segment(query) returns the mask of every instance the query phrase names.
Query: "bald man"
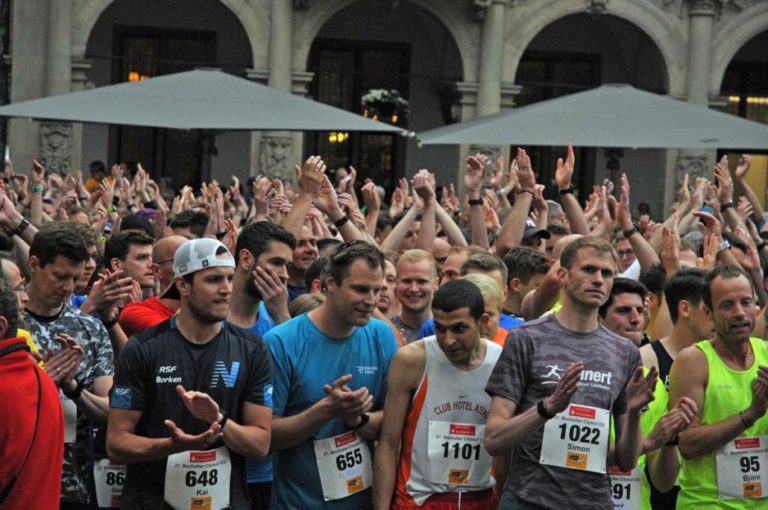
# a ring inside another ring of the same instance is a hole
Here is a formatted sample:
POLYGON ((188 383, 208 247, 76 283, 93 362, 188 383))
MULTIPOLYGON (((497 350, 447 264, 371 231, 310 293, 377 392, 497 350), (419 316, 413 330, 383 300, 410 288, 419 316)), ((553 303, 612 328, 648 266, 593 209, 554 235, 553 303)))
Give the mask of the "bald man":
POLYGON ((152 254, 154 272, 162 294, 144 300, 140 302, 127 305, 123 310, 120 317, 120 325, 128 337, 150 328, 166 320, 175 314, 180 305, 179 297, 174 285, 173 260, 177 249, 189 239, 180 235, 173 235, 162 238, 154 243, 152 254))

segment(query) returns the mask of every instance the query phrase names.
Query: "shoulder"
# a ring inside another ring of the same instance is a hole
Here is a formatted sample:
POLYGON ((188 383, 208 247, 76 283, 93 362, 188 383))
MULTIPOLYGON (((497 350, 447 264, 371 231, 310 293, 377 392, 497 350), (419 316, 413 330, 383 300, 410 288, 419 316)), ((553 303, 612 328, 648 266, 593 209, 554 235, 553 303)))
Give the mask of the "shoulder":
POLYGON ((162 341, 168 337, 172 330, 170 323, 170 320, 166 320, 131 337, 133 339, 135 339, 138 345, 148 345, 155 339, 162 341))
POLYGON ((678 353, 672 366, 677 368, 684 367, 688 368, 703 367, 707 367, 707 358, 705 353, 700 345, 696 344, 685 348, 678 353))
POLYGON ((297 317, 291 319, 272 328, 264 334, 263 339, 268 344, 290 338, 300 341, 303 339, 303 335, 297 335, 296 333, 303 327, 304 323, 307 320, 306 313, 297 317))
POLYGON ((391 380, 403 384, 411 389, 415 389, 421 379, 425 369, 427 356, 425 345, 423 340, 419 340, 400 348, 395 354, 390 369, 390 373, 394 370, 402 375, 403 380, 398 382, 398 377, 391 378, 391 380))
POLYGON ((646 344, 639 349, 643 364, 643 366, 648 368, 653 367, 658 367, 658 359, 654 350, 651 344, 646 344))

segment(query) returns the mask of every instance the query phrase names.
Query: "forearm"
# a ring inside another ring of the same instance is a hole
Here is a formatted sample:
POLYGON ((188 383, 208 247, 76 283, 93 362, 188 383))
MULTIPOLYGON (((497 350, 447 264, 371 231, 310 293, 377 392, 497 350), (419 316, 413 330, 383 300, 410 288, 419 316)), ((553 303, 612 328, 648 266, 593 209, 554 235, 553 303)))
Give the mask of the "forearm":
POLYGON ((378 440, 380 435, 383 416, 383 411, 368 412, 369 420, 367 424, 356 430, 360 435, 370 440, 378 440))
POLYGON ((403 217, 393 228, 385 239, 381 242, 381 251, 385 253, 396 251, 398 247, 403 240, 411 225, 417 216, 418 212, 415 207, 411 207, 403 217))
POLYGON ((733 231, 740 227, 746 230, 746 226, 743 222, 741 217, 736 210, 735 207, 728 207, 723 211, 721 206, 721 213, 726 223, 730 228, 733 231))
POLYGON ((455 223, 450 215, 446 212, 442 206, 438 203, 436 206, 436 220, 442 227, 448 241, 453 246, 466 246, 467 244, 466 240, 459 226, 455 223))
POLYGON ((739 183, 741 187, 742 195, 749 201, 753 208, 752 218, 757 221, 762 221, 764 212, 758 198, 746 180, 740 180, 739 183))
POLYGON ((373 502, 373 506, 374 510, 389 510, 390 508, 395 488, 396 478, 396 470, 399 453, 399 444, 392 444, 388 441, 381 441, 377 447, 374 465, 373 502))
POLYGON ((512 248, 519 245, 522 239, 526 222, 533 198, 533 193, 525 191, 518 194, 511 212, 505 220, 500 233, 495 243, 497 256, 502 257, 512 248))
POLYGON ((681 434, 678 449, 683 458, 690 460, 713 452, 726 444, 743 433, 747 429, 740 414, 736 414, 716 424, 702 425, 690 428, 681 434))
POLYGON ((417 238, 415 243, 415 247, 425 250, 429 252, 433 249, 436 236, 436 205, 434 199, 430 201, 425 201, 425 205, 422 214, 422 218, 417 238))
POLYGON ((290 212, 281 225, 295 236, 298 236, 304 223, 308 212, 312 203, 312 197, 304 193, 300 193, 293 204, 290 212))
POLYGON ((126 432, 120 432, 112 433, 108 432, 107 445, 107 452, 110 459, 117 464, 132 464, 152 461, 162 459, 178 452, 171 438, 149 438, 126 432))
POLYGON ((273 415, 270 451, 284 450, 295 446, 311 436, 333 417, 331 410, 325 398, 301 413, 291 416, 285 417, 273 415))
POLYGON ((676 447, 664 445, 660 448, 652 452, 647 452, 648 466, 648 471, 650 479, 654 486, 661 492, 668 492, 675 485, 679 472, 680 465, 676 447))
POLYGON ((521 306, 521 313, 526 320, 532 320, 537 318, 552 308, 557 301, 561 288, 556 272, 551 269, 540 285, 534 290, 529 292, 523 299, 521 306))
POLYGON ((641 268, 641 274, 649 270, 654 266, 660 263, 660 260, 656 252, 640 233, 636 232, 628 238, 629 241, 635 253, 641 268))
POLYGON ((523 413, 508 419, 506 419, 496 416, 490 416, 487 421, 484 444, 489 453, 494 457, 498 456, 505 455, 519 444, 532 433, 544 426, 546 421, 537 411, 535 405, 523 413))
POLYGON ((375 235, 376 231, 379 213, 379 209, 372 208, 367 210, 365 218, 367 227, 369 233, 372 233, 372 235, 375 235))
POLYGON ((106 396, 102 397, 94 394, 87 390, 83 390, 75 402, 79 410, 85 414, 89 420, 99 425, 106 425, 107 423, 109 410, 109 402, 106 396))
POLYGON ((561 196, 561 203, 572 233, 577 234, 588 235, 590 232, 588 224, 582 208, 575 196, 571 193, 567 193, 561 196))
POLYGON ((230 418, 225 424, 223 431, 224 435, 223 440, 227 447, 249 459, 259 460, 267 456, 269 452, 270 442, 271 437, 270 430, 251 425, 243 425, 235 422, 230 418))
POLYGON ((614 463, 621 471, 631 471, 635 466, 642 449, 642 436, 640 428, 640 413, 639 412, 626 412, 626 425, 622 428, 621 433, 617 433, 617 436, 614 448, 614 463))
POLYGON ((485 249, 490 249, 490 244, 487 229, 485 223, 485 216, 482 206, 469 206, 469 216, 472 239, 472 244, 479 246, 485 249))
POLYGON ((128 338, 119 323, 115 323, 115 324, 108 328, 107 329, 109 335, 113 350, 115 361, 118 358, 127 343, 128 338))
POLYGON ((43 193, 40 191, 32 191, 31 195, 30 208, 30 221, 36 228, 42 226, 43 220, 43 193))

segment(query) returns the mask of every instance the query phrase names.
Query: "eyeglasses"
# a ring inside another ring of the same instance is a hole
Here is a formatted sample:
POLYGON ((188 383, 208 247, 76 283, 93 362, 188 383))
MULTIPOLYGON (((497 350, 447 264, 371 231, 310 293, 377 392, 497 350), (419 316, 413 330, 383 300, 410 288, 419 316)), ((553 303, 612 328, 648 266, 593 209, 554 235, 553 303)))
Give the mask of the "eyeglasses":
POLYGON ((617 253, 620 258, 623 257, 628 257, 634 255, 634 250, 618 250, 617 253))
POLYGON ((16 293, 19 294, 25 293, 28 286, 28 282, 23 282, 16 286, 11 289, 16 293))

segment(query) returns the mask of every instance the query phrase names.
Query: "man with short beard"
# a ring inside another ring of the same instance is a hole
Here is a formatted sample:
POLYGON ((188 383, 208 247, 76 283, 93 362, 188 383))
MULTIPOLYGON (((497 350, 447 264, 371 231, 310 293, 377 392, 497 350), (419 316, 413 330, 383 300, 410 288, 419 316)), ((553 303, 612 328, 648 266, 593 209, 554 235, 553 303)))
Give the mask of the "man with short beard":
POLYGON ((616 278, 608 299, 597 311, 603 326, 617 334, 632 341, 637 347, 641 346, 644 336, 644 301, 648 291, 642 283, 626 278, 616 278))
POLYGON ((429 253, 420 249, 412 249, 404 252, 398 260, 397 266, 396 295, 401 308, 399 314, 390 315, 391 322, 404 333, 408 343, 413 342, 419 338, 419 332, 427 320, 431 318, 431 302, 437 287, 437 274, 434 259, 429 253))
POLYGON ((173 267, 181 303, 178 314, 167 321, 132 338, 118 361, 114 385, 111 392, 107 447, 112 461, 128 464, 121 508, 163 508, 166 503, 175 508, 195 507, 206 501, 210 508, 244 508, 250 506, 245 486, 245 458, 261 459, 268 453, 271 433, 271 377, 268 349, 258 337, 224 321, 229 311, 235 262, 226 247, 218 241, 206 238, 188 241, 176 251, 173 267))
POLYGON ((764 442, 768 429, 768 350, 762 339, 750 337, 756 319, 757 307, 754 289, 751 280, 743 270, 737 266, 725 265, 717 268, 706 276, 701 292, 702 300, 712 316, 715 332, 713 339, 704 339, 680 351, 671 367, 669 393, 671 405, 686 397, 692 399, 701 411, 695 424, 680 435, 679 450, 682 457, 679 484, 681 489, 677 499, 677 508, 762 508, 765 504, 765 498, 749 503, 748 499, 765 497, 764 442))
MULTIPOLYGON (((261 336, 277 324, 281 324, 289 319, 287 286, 288 276, 287 268, 292 259, 292 252, 296 245, 296 238, 284 228, 271 222, 256 222, 246 226, 238 236, 235 253, 236 257, 236 267, 232 285, 232 302, 227 321, 261 336)), ((271 456, 259 461, 248 459, 247 466, 247 481, 253 508, 268 508, 270 499, 272 476, 272 467, 271 456)))

